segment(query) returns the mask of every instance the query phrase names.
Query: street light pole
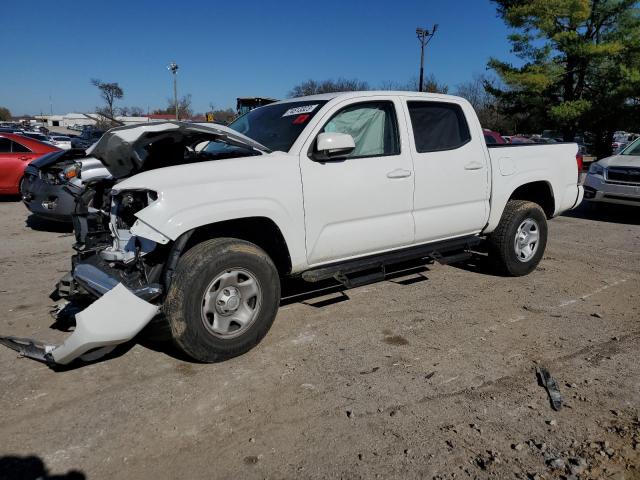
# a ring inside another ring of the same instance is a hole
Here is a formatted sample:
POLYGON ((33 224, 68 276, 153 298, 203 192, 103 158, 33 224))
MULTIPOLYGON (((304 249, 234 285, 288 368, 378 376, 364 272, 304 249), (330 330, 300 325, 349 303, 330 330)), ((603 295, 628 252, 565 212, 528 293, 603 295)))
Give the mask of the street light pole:
POLYGON ((422 92, 423 91, 424 77, 424 51, 425 47, 429 42, 436 32, 438 26, 436 23, 430 33, 428 29, 416 28, 416 34, 421 46, 420 70, 419 83, 419 91, 422 92))
POLYGON ((178 98, 177 95, 177 74, 178 66, 174 61, 168 65, 168 69, 173 75, 173 84, 174 96, 175 116, 176 120, 179 120, 178 98))

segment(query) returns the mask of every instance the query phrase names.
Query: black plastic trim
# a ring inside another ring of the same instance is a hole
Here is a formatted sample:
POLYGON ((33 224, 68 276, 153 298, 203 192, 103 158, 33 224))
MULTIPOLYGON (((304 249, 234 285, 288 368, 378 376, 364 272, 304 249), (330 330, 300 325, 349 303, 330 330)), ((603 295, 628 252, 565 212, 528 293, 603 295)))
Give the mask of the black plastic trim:
POLYGON ((428 258, 446 263, 447 254, 452 252, 459 253, 469 249, 483 241, 480 237, 472 235, 449 240, 420 245, 382 254, 379 254, 332 264, 311 269, 302 273, 302 278, 309 282, 316 282, 334 277, 338 274, 344 275, 415 259, 428 258))
POLYGON ((539 146, 556 145, 560 145, 575 144, 575 142, 557 142, 553 143, 546 144, 536 143, 524 143, 508 144, 510 143, 504 144, 488 144, 486 148, 498 148, 521 147, 539 146))

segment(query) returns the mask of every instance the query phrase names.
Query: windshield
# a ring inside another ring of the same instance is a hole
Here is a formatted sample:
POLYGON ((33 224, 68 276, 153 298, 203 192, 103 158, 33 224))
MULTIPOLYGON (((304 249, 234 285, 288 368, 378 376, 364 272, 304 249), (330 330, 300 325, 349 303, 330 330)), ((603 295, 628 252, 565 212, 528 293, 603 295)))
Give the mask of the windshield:
POLYGON ((234 121, 229 127, 253 139, 273 151, 283 151, 287 153, 310 119, 328 102, 316 100, 312 101, 289 102, 264 106, 253 110, 234 121))
POLYGON ((200 152, 200 154, 212 159, 223 158, 230 158, 235 157, 250 156, 259 154, 256 150, 248 146, 234 146, 222 141, 210 141, 200 152))
POLYGON ((640 138, 637 139, 637 140, 632 143, 620 153, 623 155, 640 156, 640 138))

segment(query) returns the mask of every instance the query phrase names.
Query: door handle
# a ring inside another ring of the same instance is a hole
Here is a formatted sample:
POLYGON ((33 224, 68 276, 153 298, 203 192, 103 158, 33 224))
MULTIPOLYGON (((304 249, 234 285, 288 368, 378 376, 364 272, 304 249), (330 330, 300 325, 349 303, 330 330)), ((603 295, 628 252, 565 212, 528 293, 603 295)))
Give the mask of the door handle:
POLYGON ((18 157, 19 159, 19 160, 23 161, 30 160, 31 157, 27 156, 22 156, 18 157))
POLYGON ((388 173, 387 172, 387 177, 393 179, 410 177, 411 176, 411 172, 410 170, 400 169, 396 169, 392 171, 388 173))
POLYGON ((481 162, 475 161, 471 161, 464 165, 465 170, 478 170, 483 168, 483 164, 481 162))

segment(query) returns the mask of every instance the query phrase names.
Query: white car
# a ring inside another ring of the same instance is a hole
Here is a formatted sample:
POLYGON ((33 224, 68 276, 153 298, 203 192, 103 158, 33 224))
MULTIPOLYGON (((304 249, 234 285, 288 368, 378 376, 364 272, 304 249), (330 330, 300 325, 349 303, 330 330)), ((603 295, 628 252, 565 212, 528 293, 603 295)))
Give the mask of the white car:
POLYGON ((581 203, 583 190, 578 184, 577 147, 576 143, 497 145, 487 147, 481 125, 471 105, 462 98, 434 94, 388 91, 333 93, 286 100, 255 109, 228 126, 166 122, 110 129, 87 153, 100 160, 115 178, 96 183, 91 208, 79 201, 74 218, 76 238, 73 270, 59 284, 60 294, 98 299, 76 316, 77 330, 60 346, 4 337, 0 341, 27 356, 49 363, 65 364, 93 349, 90 359, 133 337, 161 310, 176 343, 186 354, 199 361, 212 362, 242 354, 257 344, 267 333, 279 310, 281 277, 298 277, 310 282, 333 278, 348 288, 385 279, 385 267, 413 259, 432 259, 444 263, 466 260, 480 243, 486 243, 490 257, 504 275, 520 276, 533 272, 543 255, 547 240, 547 220, 581 203), (209 140, 202 152, 188 151, 187 146, 209 140))
POLYGON ((584 198, 591 202, 600 202, 620 204, 640 206, 640 138, 639 138, 615 155, 595 162, 591 165, 584 181, 584 198))
POLYGON ((50 135, 50 139, 49 143, 59 148, 64 150, 68 150, 72 148, 71 143, 71 138, 67 136, 64 136, 50 135))

